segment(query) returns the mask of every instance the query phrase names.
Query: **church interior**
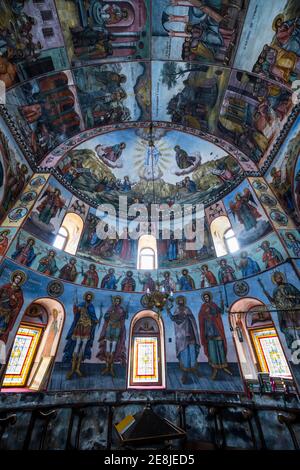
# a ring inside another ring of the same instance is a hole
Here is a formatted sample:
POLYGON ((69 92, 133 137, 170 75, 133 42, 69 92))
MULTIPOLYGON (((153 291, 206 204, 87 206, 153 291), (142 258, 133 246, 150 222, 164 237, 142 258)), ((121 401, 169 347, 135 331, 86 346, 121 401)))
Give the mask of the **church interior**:
POLYGON ((0 0, 0 450, 74 450, 165 449, 183 451, 212 450, 300 450, 300 2, 293 0, 0 0))

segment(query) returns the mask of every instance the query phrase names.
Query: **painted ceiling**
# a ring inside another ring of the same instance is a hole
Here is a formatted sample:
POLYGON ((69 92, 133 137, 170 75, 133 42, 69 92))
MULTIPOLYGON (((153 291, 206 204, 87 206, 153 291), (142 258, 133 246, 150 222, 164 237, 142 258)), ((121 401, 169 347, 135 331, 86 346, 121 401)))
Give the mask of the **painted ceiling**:
POLYGON ((12 120, 16 137, 23 142, 26 153, 38 169, 55 167, 60 180, 94 204, 116 200, 119 193, 125 193, 132 201, 149 202, 153 196, 153 187, 159 200, 165 202, 210 202, 219 198, 247 174, 256 174, 263 166, 282 130, 289 126, 295 103, 292 97, 293 83, 300 78, 300 3, 296 0, 188 0, 0 0, 0 79, 6 83, 6 106, 12 120))

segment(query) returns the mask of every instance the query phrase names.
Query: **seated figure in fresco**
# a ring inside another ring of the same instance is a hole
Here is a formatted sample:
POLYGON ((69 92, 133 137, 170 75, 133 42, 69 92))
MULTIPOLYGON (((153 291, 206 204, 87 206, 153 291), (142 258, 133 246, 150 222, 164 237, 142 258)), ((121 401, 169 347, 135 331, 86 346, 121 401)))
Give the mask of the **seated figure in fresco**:
POLYGON ((136 282, 133 276, 133 272, 129 270, 128 272, 127 270, 125 277, 122 279, 121 284, 121 290, 125 292, 134 292, 136 288, 136 282))
POLYGON ((54 276, 58 270, 55 257, 57 253, 53 250, 49 250, 47 255, 43 257, 39 260, 39 264, 37 270, 37 271, 50 276, 54 276))
POLYGON ((0 287, 0 340, 6 343, 8 338, 8 336, 14 325, 16 319, 23 305, 24 299, 22 289, 21 287, 25 282, 27 278, 25 273, 19 270, 12 273, 10 282, 0 287))
POLYGON ((218 274, 219 283, 221 283, 225 284, 233 281, 236 280, 235 271, 231 266, 227 264, 227 260, 225 259, 221 259, 219 263, 220 266, 218 274))
POLYGON ((95 149, 96 152, 99 158, 107 165, 112 168, 121 168, 123 164, 118 161, 122 155, 123 150, 126 148, 126 143, 122 142, 120 144, 116 144, 112 146, 97 145, 95 149))
POLYGON ((267 291, 261 279, 257 280, 267 298, 274 306, 277 312, 280 329, 285 337, 288 348, 292 351, 294 350, 293 346, 294 340, 300 340, 300 291, 292 284, 287 282, 285 274, 279 271, 275 271, 272 276, 272 281, 275 286, 272 295, 267 291))
POLYGON ((76 282, 77 277, 79 273, 77 270, 76 265, 77 261, 76 258, 70 258, 66 264, 60 269, 59 275, 59 279, 62 279, 66 281, 72 282, 76 282))
POLYGON ((177 282, 179 286, 179 290, 184 291, 194 290, 195 289, 195 285, 194 280, 189 274, 189 273, 188 269, 184 269, 181 271, 181 275, 180 278, 176 272, 176 274, 177 282))
POLYGON ((211 377, 212 381, 216 379, 218 371, 221 370, 232 376, 232 372, 229 370, 227 360, 227 345, 224 328, 221 315, 224 313, 224 304, 222 299, 220 308, 215 302, 214 304, 211 292, 205 292, 202 296, 203 303, 199 312, 199 319, 201 343, 204 349, 204 352, 208 359, 209 364, 212 368, 213 372, 211 377))
POLYGON ((18 236, 16 245, 16 249, 15 252, 11 255, 12 259, 16 261, 17 263, 30 267, 35 259, 40 253, 35 253, 34 248, 35 242, 34 238, 30 237, 27 239, 26 243, 21 244, 20 241, 20 236, 18 236))
POLYGON ((84 272, 83 269, 83 267, 81 273, 83 277, 81 284, 86 286, 89 287, 95 288, 98 286, 99 278, 97 272, 96 265, 94 264, 90 264, 88 270, 84 272))
POLYGON ((249 257, 247 252, 243 251, 240 255, 240 261, 238 265, 238 268, 241 272, 243 277, 249 276, 260 272, 260 268, 258 263, 250 257, 249 257))
POLYGON ((101 373, 103 375, 108 374, 115 377, 115 373, 113 367, 114 363, 119 362, 124 366, 126 363, 126 348, 125 344, 126 338, 126 333, 125 322, 128 317, 128 306, 126 309, 121 306, 122 299, 119 295, 112 298, 112 306, 107 311, 104 316, 104 322, 98 342, 99 342, 99 351, 96 357, 105 362, 107 364, 101 373))
POLYGON ((114 268, 110 268, 107 273, 103 278, 101 282, 101 288, 103 289, 116 290, 119 282, 121 278, 121 276, 120 275, 118 279, 117 277, 116 279, 115 270, 114 268))
POLYGON ((175 152, 175 156, 177 165, 180 169, 186 169, 194 165, 196 158, 195 156, 191 156, 184 150, 178 145, 177 144, 174 148, 175 152))
POLYGON ((270 241, 266 240, 261 243, 260 247, 263 251, 262 261, 265 263, 265 268, 267 269, 272 268, 276 266, 280 263, 284 261, 284 259, 280 252, 275 248, 270 246, 270 241))
POLYGON ((182 374, 181 380, 182 384, 186 384, 188 381, 188 374, 193 374, 200 378, 200 374, 198 368, 197 360, 200 349, 200 341, 196 321, 192 312, 188 306, 186 306, 186 298, 183 296, 178 296, 176 299, 177 306, 173 314, 169 313, 170 319, 174 322, 176 343, 176 354, 182 374))
POLYGON ((99 323, 98 319, 96 315, 94 306, 92 302, 94 295, 90 292, 86 292, 84 295, 84 300, 80 304, 76 298, 73 308, 74 319, 67 335, 64 350, 63 362, 67 362, 72 361, 71 369, 67 374, 66 378, 70 380, 75 372, 80 377, 84 376, 80 368, 82 362, 86 359, 90 359, 94 338, 96 325, 99 323))

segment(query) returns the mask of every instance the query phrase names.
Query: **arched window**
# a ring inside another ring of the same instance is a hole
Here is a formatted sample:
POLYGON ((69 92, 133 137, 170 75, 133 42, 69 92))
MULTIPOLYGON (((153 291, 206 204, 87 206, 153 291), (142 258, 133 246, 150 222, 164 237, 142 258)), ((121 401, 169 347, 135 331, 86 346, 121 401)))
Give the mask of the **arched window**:
POLYGON ((69 212, 64 219, 57 235, 54 242, 54 246, 59 249, 62 249, 70 254, 75 255, 80 239, 83 228, 83 220, 77 213, 69 212))
POLYGON ((47 380, 55 358, 63 326, 65 314, 62 305, 56 300, 46 298, 35 300, 26 310, 23 316, 15 336, 2 384, 3 391, 15 388, 22 388, 28 390, 38 390, 45 389, 47 380))
POLYGON ((227 248, 227 252, 229 253, 233 253, 239 250, 239 244, 237 239, 232 229, 231 228, 227 230, 224 235, 225 244, 227 248))
POLYGON ((64 250, 66 246, 68 239, 68 232, 65 227, 61 226, 53 244, 54 247, 61 250, 64 250))
POLYGON ((152 235, 144 235, 140 237, 138 244, 138 250, 137 269, 152 270, 157 268, 157 242, 156 238, 152 235))
POLYGON ((239 300, 232 306, 230 316, 237 351, 243 375, 246 380, 256 380, 259 373, 268 373, 271 377, 288 378, 292 378, 291 372, 276 329, 271 316, 263 303, 256 299, 252 298, 247 298, 239 300))
POLYGON ((215 219, 211 222, 210 229, 216 252, 218 258, 229 253, 233 253, 239 249, 239 245, 231 226, 230 222, 227 216, 220 216, 215 219))
POLYGON ((129 347, 128 376, 128 388, 165 388, 165 355, 164 332, 162 320, 153 311, 142 311, 135 315, 131 323, 129 347))

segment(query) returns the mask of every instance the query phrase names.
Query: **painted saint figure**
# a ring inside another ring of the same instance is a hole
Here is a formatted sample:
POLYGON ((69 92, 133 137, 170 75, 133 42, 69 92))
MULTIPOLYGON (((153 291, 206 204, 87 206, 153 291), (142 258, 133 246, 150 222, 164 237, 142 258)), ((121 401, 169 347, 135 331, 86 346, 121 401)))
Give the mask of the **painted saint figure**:
POLYGON ((55 259, 56 253, 54 250, 48 250, 48 255, 43 257, 39 260, 39 264, 37 270, 37 271, 50 276, 54 276, 58 270, 55 259))
POLYGON ((224 328, 221 316, 224 311, 224 304, 222 299, 220 308, 215 302, 214 304, 212 294, 209 292, 205 292, 202 296, 203 303, 199 313, 199 319, 201 343, 204 349, 204 352, 208 359, 209 364, 212 368, 213 371, 211 379, 215 380, 219 370, 224 370, 227 374, 232 375, 231 371, 229 370, 226 355, 227 357, 227 345, 224 328))
POLYGON ((208 265, 206 264, 205 264, 201 266, 201 288, 211 287, 217 285, 217 281, 215 276, 213 272, 212 271, 208 269, 208 265))
POLYGON ((127 271, 125 277, 122 279, 121 284, 121 290, 125 292, 134 292, 136 287, 136 282, 134 278, 133 277, 133 272, 131 271, 127 271))
POLYGON ((276 266, 280 263, 284 261, 283 257, 279 251, 275 248, 270 246, 270 242, 266 240, 261 243, 260 247, 263 251, 262 261, 265 263, 265 268, 267 269, 272 268, 276 266))
POLYGON ((108 272, 103 278, 101 282, 101 288, 103 289, 116 290, 117 288, 118 283, 121 277, 121 276, 117 279, 115 275, 115 270, 112 268, 111 267, 108 271, 108 272))
POLYGON ((183 269, 181 272, 182 276, 181 274, 180 278, 176 272, 177 283, 179 284, 179 290, 184 291, 194 290, 195 288, 195 284, 193 279, 189 274, 189 273, 188 269, 183 269))
POLYGON ((115 377, 115 373, 113 367, 114 363, 119 362, 123 365, 126 365, 126 345, 125 347, 126 334, 125 321, 128 317, 128 308, 126 309, 121 306, 122 299, 119 295, 112 298, 112 306, 109 308, 104 316, 104 322, 99 339, 99 351, 97 356, 100 360, 105 361, 106 365, 102 371, 102 375, 108 374, 115 377))
POLYGON ((12 273, 10 282, 0 287, 0 340, 5 343, 7 342, 8 336, 14 325, 16 319, 23 305, 24 300, 22 291, 21 287, 25 282, 27 278, 25 273, 18 270, 12 273))
POLYGON ((17 263, 30 267, 38 254, 35 254, 34 248, 33 248, 35 244, 35 240, 31 237, 27 239, 26 243, 21 244, 20 241, 20 236, 18 236, 17 241, 16 248, 15 252, 11 255, 12 259, 16 261, 17 263))
POLYGON ((176 291, 176 282, 172 279, 169 271, 165 271, 163 274, 163 279, 160 283, 160 287, 164 289, 165 292, 169 294, 176 291))
POLYGON ((87 286, 85 287, 90 287, 95 288, 98 286, 99 278, 97 273, 96 266, 95 264, 91 264, 90 263, 89 268, 86 272, 83 271, 83 267, 82 269, 82 273, 83 279, 81 283, 81 284, 87 286))
POLYGON ((260 279, 258 281, 265 295, 268 299, 276 308, 280 327, 280 329, 285 336, 286 341, 288 348, 292 350, 293 342, 300 339, 300 291, 293 285, 287 282, 284 274, 276 270, 272 276, 272 282, 276 285, 271 296, 260 279))
POLYGON ((219 264, 220 264, 218 275, 219 282, 225 284, 233 281, 236 280, 235 271, 231 266, 227 264, 227 260, 222 258, 219 264))
POLYGON ((39 213, 38 217, 40 221, 48 225, 52 218, 56 217, 56 215, 60 213, 65 204, 65 200, 61 197, 61 193, 60 189, 56 188, 49 187, 44 193, 41 198, 42 202, 37 206, 37 210, 39 213))
POLYGON ((70 258, 70 259, 60 270, 58 278, 67 281, 72 282, 76 282, 76 279, 79 273, 77 270, 76 265, 77 261, 76 258, 70 258))
POLYGON ((247 252, 243 251, 240 255, 240 261, 238 265, 238 268, 241 272, 243 277, 249 276, 260 272, 260 268, 259 265, 256 261, 249 257, 247 252))
POLYGON ((186 298, 183 296, 178 296, 176 299, 177 306, 173 315, 170 312, 170 319, 174 322, 176 342, 176 355, 179 362, 180 370, 183 372, 181 380, 182 384, 186 384, 188 380, 188 374, 192 373, 199 377, 200 375, 198 368, 197 360, 200 349, 200 341, 195 318, 190 308, 186 306, 186 298))
POLYGON ((74 319, 66 338, 66 344, 64 350, 63 362, 67 362, 72 361, 72 365, 71 369, 67 374, 67 379, 71 379, 75 372, 80 377, 84 376, 80 369, 81 363, 86 359, 91 359, 91 352, 93 344, 96 324, 98 324, 98 320, 93 303, 93 294, 87 291, 84 295, 84 301, 79 304, 77 300, 73 307, 74 319))
POLYGON ((9 230, 3 230, 0 234, 0 256, 4 256, 5 253, 8 247, 9 243, 8 234, 9 236, 10 232, 9 230))
POLYGON ((235 197, 235 202, 230 202, 230 208, 235 218, 236 215, 240 224, 244 225, 245 230, 248 231, 257 226, 257 219, 261 218, 262 216, 254 206, 255 202, 251 193, 249 189, 245 188, 243 194, 237 193, 235 197))
POLYGON ((289 249, 293 252, 294 256, 299 257, 300 257, 300 241, 295 237, 293 233, 289 232, 288 231, 285 235, 286 240, 286 244, 289 249))

